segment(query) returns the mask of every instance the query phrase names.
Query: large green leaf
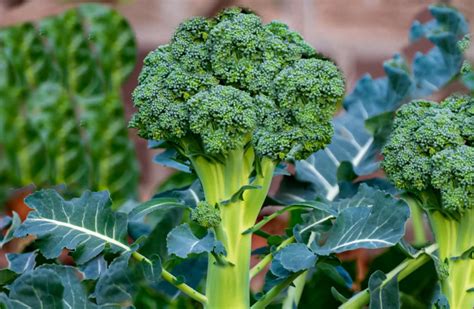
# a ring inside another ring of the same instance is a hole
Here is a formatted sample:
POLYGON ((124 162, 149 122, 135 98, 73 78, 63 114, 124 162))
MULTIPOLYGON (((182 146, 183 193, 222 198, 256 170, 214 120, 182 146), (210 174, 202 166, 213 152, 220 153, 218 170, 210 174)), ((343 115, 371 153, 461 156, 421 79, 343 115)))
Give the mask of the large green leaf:
MULTIPOLYGON (((327 255, 331 253, 338 253, 359 248, 366 248, 373 249, 393 246, 398 243, 403 236, 405 231, 405 224, 409 216, 409 208, 406 203, 389 195, 382 191, 369 187, 365 185, 361 185, 357 194, 351 198, 335 202, 332 204, 339 213, 332 227, 327 233, 327 237, 323 245, 320 246, 317 241, 311 243, 311 248, 318 254, 323 255, 327 255)), ((306 226, 310 226, 313 222, 306 222, 306 226)))
POLYGON ((49 189, 39 191, 27 197, 24 201, 32 210, 25 221, 15 232, 15 237, 23 237, 30 234, 35 235, 39 238, 38 246, 46 258, 54 258, 59 256, 63 248, 75 250, 75 261, 80 264, 87 262, 102 252, 107 243, 113 252, 129 251, 130 249, 126 242, 127 217, 125 213, 114 212, 111 208, 111 202, 108 192, 85 192, 81 197, 66 201, 54 190, 49 189))
POLYGON ((84 277, 84 279, 95 280, 99 278, 107 269, 107 263, 103 255, 101 254, 90 260, 86 263, 82 265, 80 265, 80 269, 84 277))
POLYGON ((130 257, 130 253, 125 253, 113 261, 109 266, 106 272, 98 280, 95 288, 96 300, 99 305, 109 304, 124 307, 132 305, 132 298, 131 291, 133 288, 133 284, 128 269, 128 265, 130 257))
POLYGON ((95 304, 89 301, 86 291, 79 279, 78 274, 76 269, 70 266, 56 265, 44 265, 39 268, 26 272, 17 278, 10 286, 9 296, 2 294, 0 298, 0 302, 12 309, 19 308, 82 308, 86 309, 98 308, 95 304))
POLYGON ((183 188, 175 189, 170 190, 158 193, 152 198, 173 198, 178 199, 182 203, 190 207, 196 207, 200 200, 204 200, 204 195, 202 187, 199 180, 196 180, 189 186, 183 188))
POLYGON ((18 214, 14 211, 13 210, 13 214, 11 218, 11 222, 9 222, 9 226, 5 233, 5 234, 0 236, 1 241, 0 242, 0 248, 10 241, 14 238, 14 233, 18 227, 21 223, 21 220, 18 214))
POLYGON ((167 236, 172 229, 181 223, 183 216, 183 211, 178 208, 171 207, 171 209, 155 212, 151 214, 146 218, 146 222, 129 222, 129 234, 135 239, 137 239, 146 235, 146 239, 142 242, 140 247, 139 252, 147 256, 155 254, 159 255, 161 259, 165 260, 168 258, 167 245, 167 236))

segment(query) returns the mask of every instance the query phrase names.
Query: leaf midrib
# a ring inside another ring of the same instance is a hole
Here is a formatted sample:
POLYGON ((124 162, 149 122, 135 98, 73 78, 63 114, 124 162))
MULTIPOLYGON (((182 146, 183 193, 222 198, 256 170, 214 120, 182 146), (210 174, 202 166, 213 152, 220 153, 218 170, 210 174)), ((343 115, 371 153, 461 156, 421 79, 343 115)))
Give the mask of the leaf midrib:
POLYGON ((46 222, 65 227, 84 233, 103 240, 106 242, 110 243, 119 247, 127 251, 131 251, 130 247, 115 239, 97 232, 83 227, 68 223, 60 221, 44 218, 28 218, 28 221, 42 222, 46 222))

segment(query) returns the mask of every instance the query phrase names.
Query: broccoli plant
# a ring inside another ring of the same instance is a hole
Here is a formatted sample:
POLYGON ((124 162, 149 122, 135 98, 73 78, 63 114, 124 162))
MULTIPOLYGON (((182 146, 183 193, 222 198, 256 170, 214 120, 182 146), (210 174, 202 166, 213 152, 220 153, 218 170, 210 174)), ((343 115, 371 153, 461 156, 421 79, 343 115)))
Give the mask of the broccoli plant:
MULTIPOLYGON (((250 278, 263 269, 272 259, 271 254, 249 272, 252 232, 258 230, 266 221, 254 226, 277 166, 282 162, 301 160, 330 143, 333 132, 331 121, 337 105, 344 95, 344 80, 341 73, 333 62, 318 53, 297 34, 280 22, 262 23, 257 15, 245 10, 235 8, 226 10, 213 19, 195 18, 180 24, 169 44, 160 47, 146 57, 138 86, 133 95, 137 111, 130 124, 143 138, 159 141, 168 148, 176 150, 176 159, 185 164, 196 173, 203 188, 205 200, 198 203, 191 218, 203 227, 211 229, 219 245, 209 257, 206 285, 206 303, 209 308, 248 308, 250 303, 249 292, 250 278)), ((339 235, 351 244, 346 244, 343 239, 328 241, 325 249, 318 249, 313 235, 305 239, 304 243, 285 248, 295 240, 302 243, 304 233, 310 231, 314 226, 336 217, 340 213, 328 211, 324 216, 309 217, 298 236, 291 236, 277 248, 285 251, 274 255, 278 261, 271 271, 280 282, 254 305, 256 309, 265 306, 306 268, 299 265, 287 265, 285 258, 291 259, 292 250, 307 256, 306 263, 314 264, 316 254, 327 255, 361 246, 376 247, 392 245, 397 242, 368 239, 354 240, 350 229, 339 235), (306 248, 306 243, 313 247, 311 252, 306 248), (276 271, 279 266, 285 271, 276 271)), ((170 232, 167 244, 176 243, 177 235, 187 232, 184 228, 170 232)), ((400 215, 402 227, 406 215, 400 215)), ((365 235, 362 226, 359 236, 365 235)))
POLYGON ((137 128, 140 136, 147 139, 165 141, 169 147, 174 148, 196 173, 202 183, 206 202, 199 204, 192 216, 203 227, 212 227, 218 240, 225 248, 227 264, 221 266, 212 255, 209 261, 206 291, 210 308, 223 308, 233 303, 236 308, 249 307, 249 277, 251 234, 242 234, 254 225, 268 191, 275 168, 282 161, 301 159, 322 148, 331 141, 332 132, 331 119, 345 92, 343 76, 334 63, 320 55, 296 33, 280 22, 262 23, 258 16, 248 11, 230 8, 212 19, 196 18, 186 21, 179 26, 169 44, 160 47, 147 56, 133 98, 138 111, 131 120, 130 127, 137 128))
POLYGON ((440 269, 440 278, 442 290, 452 308, 470 308, 474 306, 474 260, 472 255, 474 247, 474 99, 468 96, 452 95, 439 104, 423 100, 414 101, 402 107, 397 113, 392 134, 389 141, 383 150, 384 159, 383 167, 388 177, 397 187, 406 191, 409 198, 421 206, 427 213, 439 249, 440 269))
POLYGON ((257 223, 257 217, 266 200, 273 176, 282 172, 281 164, 302 159, 326 146, 333 136, 332 117, 345 92, 343 74, 333 62, 318 53, 297 34, 280 22, 263 24, 257 14, 234 7, 224 11, 214 18, 192 18, 179 26, 169 44, 160 47, 148 55, 133 96, 137 111, 130 124, 143 137, 167 149, 164 156, 197 176, 198 181, 188 188, 160 193, 150 201, 113 211, 109 193, 87 191, 81 197, 67 200, 51 189, 33 193, 24 200, 32 210, 23 224, 16 216, 1 223, 7 230, 0 245, 16 237, 36 236, 25 252, 6 256, 10 268, 2 270, 0 302, 8 308, 46 307, 53 302, 59 308, 129 307, 133 305, 142 308, 164 307, 179 308, 200 303, 207 308, 266 308, 302 274, 314 268, 326 269, 347 289, 351 280, 335 254, 359 248, 382 248, 396 245, 403 236, 409 209, 405 202, 379 190, 361 184, 356 195, 346 199, 331 200, 323 198, 304 200, 285 206, 257 223), (299 223, 282 235, 268 235, 260 229, 278 215, 295 209, 302 213, 299 223), (250 280, 268 267, 263 293, 250 294, 250 280), (266 238, 268 245, 253 253, 251 249, 253 233, 266 238), (193 303, 184 304, 175 298, 179 292, 189 296, 193 303), (74 266, 63 265, 65 248, 73 260, 74 266), (250 268, 251 254, 260 255, 259 263, 250 268))
MULTIPOLYGON (((400 55, 384 64, 387 76, 379 79, 363 78, 344 102, 345 112, 334 117, 336 107, 343 99, 345 88, 342 73, 332 61, 317 52, 298 34, 279 21, 263 24, 257 15, 246 9, 230 8, 213 18, 195 18, 185 21, 178 27, 169 44, 161 46, 146 57, 133 98, 137 111, 129 125, 154 146, 167 149, 155 160, 191 173, 192 185, 159 193, 144 203, 128 204, 115 211, 108 192, 86 192, 79 197, 67 200, 51 189, 33 193, 24 200, 32 210, 23 223, 17 215, 0 220, 0 227, 6 232, 0 239, 0 247, 13 239, 34 235, 34 239, 22 253, 7 254, 8 268, 0 270, 0 305, 9 308, 53 307, 58 308, 158 308, 264 308, 278 302, 285 308, 297 308, 305 283, 310 277, 329 278, 329 282, 311 282, 305 293, 315 294, 311 307, 322 307, 361 308, 370 303, 370 308, 403 307, 419 302, 399 287, 397 283, 434 259, 443 291, 452 308, 470 308, 473 303, 473 227, 473 141, 474 98, 466 96, 452 96, 439 104, 418 99, 398 110, 390 140, 385 147, 383 168, 398 190, 384 180, 363 178, 378 168, 377 156, 392 123, 392 112, 405 102, 431 94, 457 76, 463 60, 463 49, 456 44, 468 29, 460 12, 445 6, 433 6, 430 11, 436 19, 426 24, 414 23, 412 38, 428 37, 436 46, 425 55, 416 54, 411 72, 400 55), (353 295, 351 275, 343 267, 338 254, 360 248, 375 249, 399 246, 408 258, 386 274, 374 267, 366 289, 353 295), (418 204, 428 212, 437 243, 416 251, 402 240, 410 211, 405 201, 418 204), (291 211, 292 223, 283 235, 271 235, 261 230, 270 220, 291 211), (267 194, 274 175, 288 172, 283 168, 286 162, 295 163, 296 176, 285 178, 275 196, 267 194), (268 268, 261 292, 251 294, 250 281, 268 268), (257 217, 263 207, 270 204, 282 206, 258 222, 257 217), (251 251, 252 235, 263 237, 268 245, 251 251), (334 283, 330 288, 331 303, 319 299, 323 289, 334 283), (376 186, 398 194, 402 189, 404 199, 397 199, 376 186), (260 258, 254 266, 250 266, 251 255, 260 258)), ((116 69, 130 62, 123 58, 123 63, 102 63, 105 71, 116 72, 101 86, 116 91, 123 77, 116 69)), ((38 93, 59 106, 68 96, 51 96, 47 89, 38 93)), ((102 19, 92 11, 85 10, 91 18, 102 19)), ((101 31, 86 27, 98 36, 101 31)), ((98 132, 89 126, 91 137, 98 132)))

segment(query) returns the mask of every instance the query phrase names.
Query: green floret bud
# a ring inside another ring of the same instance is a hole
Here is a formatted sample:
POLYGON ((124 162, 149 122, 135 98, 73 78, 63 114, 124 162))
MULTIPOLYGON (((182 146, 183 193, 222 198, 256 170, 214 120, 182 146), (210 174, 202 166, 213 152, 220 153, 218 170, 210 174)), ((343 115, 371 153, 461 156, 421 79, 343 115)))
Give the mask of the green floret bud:
POLYGON ((216 227, 221 223, 220 211, 218 207, 211 205, 205 201, 200 201, 195 208, 191 211, 191 219, 196 222, 203 227, 208 228, 216 227))
POLYGON ((292 66, 286 68, 280 72, 275 81, 276 95, 279 106, 283 108, 289 108, 301 111, 307 106, 317 107, 320 111, 332 116, 335 110, 336 105, 342 98, 345 92, 345 86, 343 77, 337 67, 331 62, 318 59, 301 59, 292 66))
POLYGON ((333 132, 331 120, 337 104, 344 94, 344 81, 340 72, 334 64, 328 61, 317 59, 303 59, 281 71, 275 81, 277 102, 272 104, 278 108, 270 108, 261 112, 267 113, 264 127, 258 128, 254 137, 254 142, 257 153, 266 156, 272 157, 277 160, 299 160, 324 147, 330 142, 333 132))
POLYGON ((474 147, 463 145, 455 148, 446 149, 433 156, 432 160, 433 164, 432 183, 433 187, 441 191, 441 195, 443 208, 450 212, 458 212, 461 214, 474 207, 474 147))
POLYGON ((281 22, 277 21, 273 21, 268 24, 264 26, 264 28, 278 38, 282 44, 272 44, 270 51, 287 62, 293 60, 297 60, 301 58, 310 58, 316 56, 316 52, 302 37, 299 33, 289 30, 289 27, 285 24, 281 22))
POLYGON ((145 104, 140 108, 140 112, 134 114, 129 124, 129 127, 138 129, 138 134, 146 139, 159 140, 163 139, 173 141, 183 137, 188 133, 188 113, 186 105, 183 103, 176 103, 170 104, 170 99, 162 96, 157 95, 150 104, 145 104))
POLYGON ((391 142, 385 146, 383 151, 384 159, 382 166, 390 180, 399 188, 410 191, 421 191, 425 189, 429 186, 431 167, 431 162, 429 156, 422 154, 417 151, 418 147, 415 143, 402 134, 393 134, 391 138, 391 142))
POLYGON ((247 134, 252 133, 257 124, 257 115, 256 106, 252 97, 247 93, 230 86, 222 86, 218 85, 208 90, 201 92, 194 96, 187 102, 190 112, 190 128, 192 132, 201 137, 205 152, 211 155, 216 155, 227 152, 239 146, 243 146, 246 141, 247 134))
POLYGON ((431 155, 432 155, 448 147, 464 144, 464 140, 461 135, 461 131, 457 122, 456 121, 456 116, 449 110, 440 108, 434 115, 430 117, 430 121, 422 122, 414 133, 414 137, 416 144, 420 146, 426 152, 431 155))
POLYGON ((201 17, 196 17, 181 23, 178 27, 172 39, 172 53, 175 59, 177 59, 183 67, 189 70, 204 70, 209 66, 208 51, 206 46, 206 42, 211 28, 211 23, 208 19, 201 17))
POLYGON ((207 43, 212 69, 217 77, 229 84, 242 83, 245 79, 246 72, 253 70, 256 65, 257 67, 263 45, 263 31, 261 21, 258 16, 251 14, 239 14, 230 19, 222 19, 211 31, 207 43))
POLYGON ((442 106, 450 109, 454 113, 456 113, 458 119, 457 121, 460 127, 461 133, 465 140, 467 144, 474 145, 474 98, 466 95, 453 95, 448 98, 441 103, 442 106))

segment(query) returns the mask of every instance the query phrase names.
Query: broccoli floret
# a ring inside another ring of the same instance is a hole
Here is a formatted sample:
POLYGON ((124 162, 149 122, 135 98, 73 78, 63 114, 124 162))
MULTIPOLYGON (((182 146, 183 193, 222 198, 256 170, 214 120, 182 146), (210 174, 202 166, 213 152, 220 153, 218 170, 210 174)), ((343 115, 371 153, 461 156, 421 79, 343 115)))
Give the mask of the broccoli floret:
POLYGON ((467 269, 474 268, 474 260, 468 257, 464 258, 474 245, 474 143, 473 139, 474 121, 474 103, 473 97, 454 95, 439 104, 427 101, 414 101, 402 107, 397 113, 392 134, 389 141, 383 149, 384 160, 382 165, 388 177, 398 188, 402 189, 427 212, 433 232, 439 247, 439 258, 443 263, 446 272, 440 279, 443 293, 447 296, 451 308, 471 308, 474 304, 474 294, 467 291, 474 286, 474 278, 467 269))
POLYGON ((162 139, 176 145, 179 150, 192 149, 192 153, 203 153, 209 156, 226 156, 229 151, 241 146, 244 141, 249 142, 254 146, 258 155, 275 161, 301 159, 329 144, 332 134, 331 119, 337 104, 344 94, 344 81, 341 73, 331 61, 321 58, 311 46, 298 34, 292 31, 283 23, 273 22, 265 25, 255 13, 232 7, 212 19, 197 17, 184 22, 178 27, 169 44, 160 47, 147 56, 133 98, 137 111, 129 125, 137 129, 140 136, 149 139, 162 139), (272 107, 262 106, 261 96, 266 97, 272 107), (256 113, 261 121, 256 122, 256 113), (192 140, 193 148, 187 145, 192 140))
POLYGON ((453 95, 442 102, 442 106, 449 108, 452 112, 456 113, 458 119, 457 121, 460 127, 461 133, 464 139, 470 143, 474 143, 474 98, 470 96, 464 95, 453 95))
POLYGON ((210 21, 202 17, 198 17, 188 20, 187 22, 180 24, 173 36, 172 41, 172 47, 171 51, 175 59, 187 70, 206 70, 209 65, 208 53, 206 45, 207 38, 211 27, 210 21))
POLYGON ((446 149, 437 153, 432 158, 432 186, 436 189, 440 190, 441 195, 442 207, 449 212, 459 211, 462 216, 468 209, 474 208, 474 147, 470 147, 465 144, 459 147, 446 149))
POLYGON ((205 201, 200 201, 195 208, 191 211, 191 219, 196 222, 200 225, 206 228, 215 227, 219 225, 221 221, 220 212, 218 207, 212 205, 205 201))
POLYGON ((257 113, 253 98, 246 92, 242 91, 231 86, 223 86, 217 85, 210 89, 200 92, 191 98, 187 103, 189 110, 193 111, 190 115, 189 119, 191 131, 202 139, 205 152, 212 155, 217 155, 221 153, 227 153, 228 151, 244 144, 246 135, 251 133, 256 127, 257 123, 257 113))

